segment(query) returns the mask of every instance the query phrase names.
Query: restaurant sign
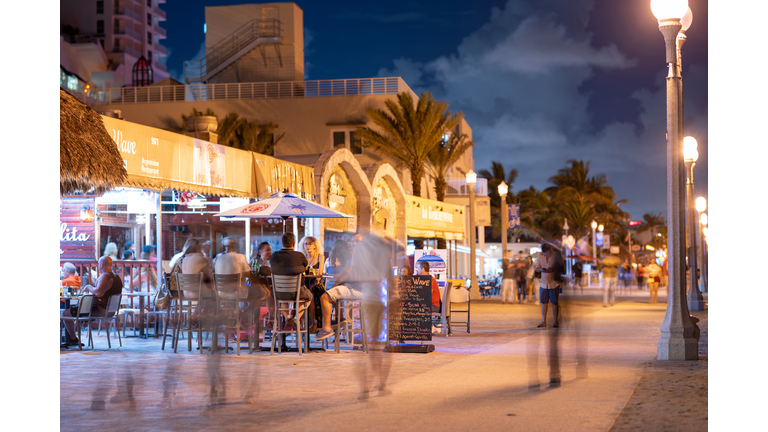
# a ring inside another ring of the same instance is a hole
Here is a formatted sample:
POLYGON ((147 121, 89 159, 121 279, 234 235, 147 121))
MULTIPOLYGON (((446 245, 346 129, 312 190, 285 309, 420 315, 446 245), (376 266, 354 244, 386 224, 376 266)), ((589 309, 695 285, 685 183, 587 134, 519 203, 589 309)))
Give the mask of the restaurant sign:
POLYGON ((407 235, 411 237, 432 238, 442 238, 450 240, 462 240, 464 236, 464 210, 463 206, 407 195, 406 204, 407 235))

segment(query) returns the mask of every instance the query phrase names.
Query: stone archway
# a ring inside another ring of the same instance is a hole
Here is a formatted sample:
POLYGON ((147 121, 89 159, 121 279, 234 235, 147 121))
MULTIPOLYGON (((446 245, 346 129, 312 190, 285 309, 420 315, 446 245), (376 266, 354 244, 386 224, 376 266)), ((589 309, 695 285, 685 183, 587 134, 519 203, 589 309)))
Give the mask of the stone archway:
POLYGON ((394 238, 403 244, 407 243, 406 210, 406 195, 405 190, 399 179, 399 174, 389 163, 383 162, 379 162, 366 168, 365 172, 370 182, 372 196, 371 204, 373 213, 371 224, 373 228, 377 225, 376 204, 373 202, 377 200, 376 194, 381 181, 383 182, 391 193, 396 203, 396 209, 391 216, 394 218, 395 226, 394 238))
POLYGON ((315 188, 320 203, 330 207, 328 200, 329 182, 335 168, 340 167, 346 175, 355 191, 358 205, 357 214, 357 232, 370 230, 371 224, 371 185, 368 178, 355 157, 348 149, 341 148, 327 151, 321 154, 314 167, 315 188))

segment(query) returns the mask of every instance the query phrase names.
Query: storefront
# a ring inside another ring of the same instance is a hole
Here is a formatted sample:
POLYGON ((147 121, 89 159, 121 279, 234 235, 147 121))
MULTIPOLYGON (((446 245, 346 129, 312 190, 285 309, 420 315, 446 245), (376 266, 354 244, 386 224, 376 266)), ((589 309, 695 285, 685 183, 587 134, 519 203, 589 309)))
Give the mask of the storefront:
POLYGON ((120 258, 126 241, 134 242, 139 253, 145 244, 157 246, 158 274, 163 270, 159 263, 166 262, 181 248, 188 237, 213 240, 212 255, 220 251, 221 238, 228 236, 241 237, 241 251, 247 253, 252 245, 248 239, 252 228, 278 231, 278 220, 221 221, 211 215, 219 212, 222 206, 248 202, 253 198, 264 198, 278 191, 294 192, 308 199, 314 199, 315 185, 312 168, 291 163, 267 156, 223 146, 182 135, 117 119, 101 116, 105 127, 117 146, 128 174, 124 186, 99 196, 66 196, 61 198, 61 259, 96 259, 103 254, 106 243, 117 243, 120 258), (245 199, 233 202, 233 196, 245 199))
POLYGON ((462 262, 469 259, 462 255, 469 255, 460 251, 457 242, 465 239, 465 219, 463 206, 407 195, 406 200, 406 233, 409 238, 429 239, 424 250, 436 249, 436 239, 445 239, 448 243, 446 255, 447 263, 446 275, 451 278, 460 273, 462 268, 466 268, 469 264, 462 262))

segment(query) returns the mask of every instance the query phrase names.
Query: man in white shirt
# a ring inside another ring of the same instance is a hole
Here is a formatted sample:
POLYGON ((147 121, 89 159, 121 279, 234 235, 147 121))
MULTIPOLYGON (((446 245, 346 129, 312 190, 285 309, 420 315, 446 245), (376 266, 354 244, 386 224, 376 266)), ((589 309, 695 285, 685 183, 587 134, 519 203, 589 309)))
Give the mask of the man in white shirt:
POLYGON ((244 279, 246 275, 250 276, 250 267, 247 262, 245 255, 237 252, 238 246, 236 241, 232 238, 226 237, 222 241, 225 251, 216 258, 214 265, 214 274, 222 275, 243 274, 244 276, 241 288, 240 297, 244 299, 248 296, 248 292, 244 279))

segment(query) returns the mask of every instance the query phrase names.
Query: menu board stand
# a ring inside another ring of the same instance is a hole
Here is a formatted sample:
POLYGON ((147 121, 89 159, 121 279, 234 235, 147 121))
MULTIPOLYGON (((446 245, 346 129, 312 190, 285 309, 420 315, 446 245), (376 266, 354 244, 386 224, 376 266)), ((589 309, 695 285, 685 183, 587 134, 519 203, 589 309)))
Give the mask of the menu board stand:
POLYGON ((395 341, 397 345, 389 345, 385 348, 384 352, 428 353, 435 350, 435 345, 423 343, 432 340, 432 329, 431 306, 432 299, 431 276, 427 275, 395 277, 395 287, 388 289, 388 299, 389 305, 387 317, 388 341, 395 341), (406 344, 405 341, 416 341, 420 344, 406 344))

